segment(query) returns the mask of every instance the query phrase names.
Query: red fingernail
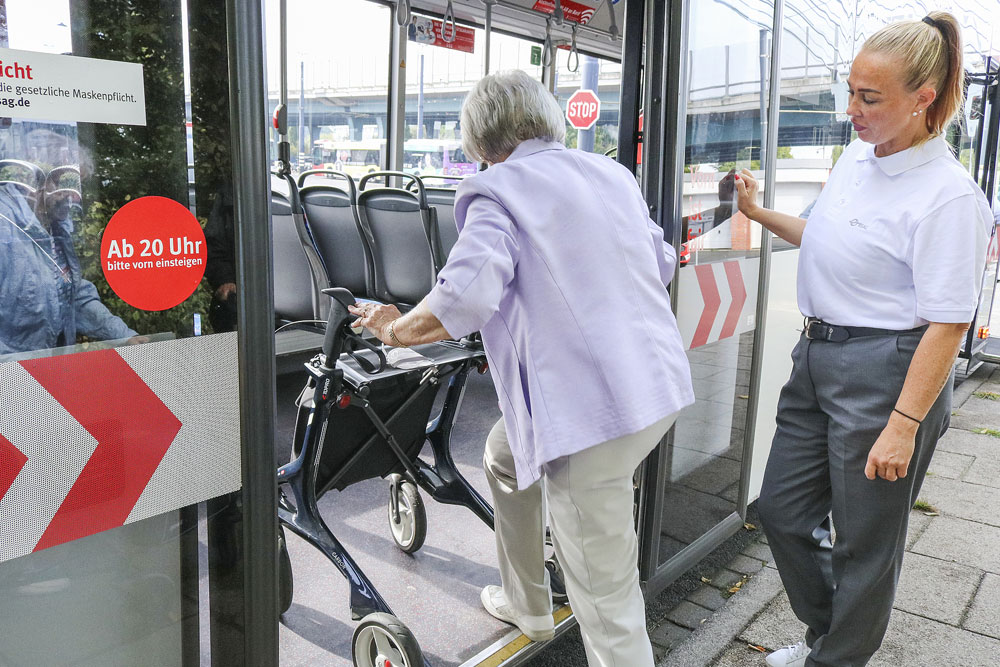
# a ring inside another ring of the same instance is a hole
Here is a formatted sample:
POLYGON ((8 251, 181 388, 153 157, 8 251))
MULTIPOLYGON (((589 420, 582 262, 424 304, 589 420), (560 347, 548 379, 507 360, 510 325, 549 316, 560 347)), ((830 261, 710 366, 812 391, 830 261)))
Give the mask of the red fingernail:
POLYGON ((735 179, 737 180, 741 180, 740 176, 739 175, 735 175, 735 179))

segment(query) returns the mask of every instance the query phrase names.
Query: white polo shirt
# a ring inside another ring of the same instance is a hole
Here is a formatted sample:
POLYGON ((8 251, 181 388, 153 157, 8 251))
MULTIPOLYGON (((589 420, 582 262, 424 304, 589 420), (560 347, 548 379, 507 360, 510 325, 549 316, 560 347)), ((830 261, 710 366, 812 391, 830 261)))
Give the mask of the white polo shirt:
POLYGON ((798 300, 801 313, 838 325, 905 330, 931 322, 960 323, 973 320, 983 280, 988 234, 994 220, 985 196, 954 156, 944 139, 939 137, 918 146, 882 158, 874 157, 874 146, 857 139, 846 148, 809 216, 802 238, 798 272, 798 300))

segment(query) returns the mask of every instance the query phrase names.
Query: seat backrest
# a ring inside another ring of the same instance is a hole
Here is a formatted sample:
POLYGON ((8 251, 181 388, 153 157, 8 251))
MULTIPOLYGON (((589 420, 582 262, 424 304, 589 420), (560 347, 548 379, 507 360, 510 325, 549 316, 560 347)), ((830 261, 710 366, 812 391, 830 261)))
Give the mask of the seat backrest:
POLYGON ((455 202, 456 190, 448 188, 428 188, 426 192, 428 204, 435 209, 437 217, 437 226, 440 243, 439 247, 440 255, 438 262, 440 267, 445 264, 450 253, 458 238, 458 233, 455 215, 455 202))
POLYGON ((373 282, 368 249, 363 241, 355 207, 348 192, 334 185, 323 184, 303 186, 300 194, 309 224, 333 286, 346 288, 358 297, 373 297, 371 286, 373 282))
MULTIPOLYGON (((387 302, 408 305, 415 305, 429 292, 435 283, 438 266, 437 239, 438 235, 434 213, 428 204, 421 185, 418 192, 410 192, 404 189, 389 187, 364 187, 369 178, 380 176, 377 172, 362 179, 358 202, 359 218, 371 249, 374 278, 375 298, 387 302)), ((416 178, 409 175, 393 175, 399 177, 416 178)))
POLYGON ((309 267, 296 229, 289 200, 281 193, 271 192, 271 212, 273 247, 274 279, 274 300, 275 314, 278 319, 292 321, 313 319, 313 304, 312 295, 314 287, 309 267))

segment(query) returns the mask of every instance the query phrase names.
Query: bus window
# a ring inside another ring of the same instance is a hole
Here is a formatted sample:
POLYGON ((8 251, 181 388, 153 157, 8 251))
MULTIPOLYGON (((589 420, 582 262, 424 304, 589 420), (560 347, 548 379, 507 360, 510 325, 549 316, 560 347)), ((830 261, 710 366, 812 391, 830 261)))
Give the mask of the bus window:
MULTIPOLYGON (((325 0, 297 0, 287 4, 289 43, 295 45, 288 58, 288 121, 292 160, 297 171, 315 168, 340 169, 356 177, 387 167, 385 147, 389 85, 390 26, 393 20, 391 8, 378 3, 359 1, 331 3, 325 0), (351 30, 339 30, 331 40, 330 25, 351 25, 351 30), (304 89, 304 106, 299 110, 300 88, 304 89)), ((267 0, 265 9, 269 91, 268 114, 278 103, 279 25, 279 0, 267 0)), ((272 129, 272 158, 276 158, 277 137, 272 129)))

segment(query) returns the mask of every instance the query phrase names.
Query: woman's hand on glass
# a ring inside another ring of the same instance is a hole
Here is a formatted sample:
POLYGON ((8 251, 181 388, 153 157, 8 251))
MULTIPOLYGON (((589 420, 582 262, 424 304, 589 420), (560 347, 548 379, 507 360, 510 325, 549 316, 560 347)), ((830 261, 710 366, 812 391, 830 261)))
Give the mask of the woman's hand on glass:
POLYGON ((757 196, 759 189, 759 184, 752 172, 747 169, 743 169, 740 173, 735 176, 735 183, 737 191, 738 207, 740 211, 750 219, 755 219, 755 215, 757 208, 757 196))

